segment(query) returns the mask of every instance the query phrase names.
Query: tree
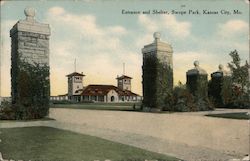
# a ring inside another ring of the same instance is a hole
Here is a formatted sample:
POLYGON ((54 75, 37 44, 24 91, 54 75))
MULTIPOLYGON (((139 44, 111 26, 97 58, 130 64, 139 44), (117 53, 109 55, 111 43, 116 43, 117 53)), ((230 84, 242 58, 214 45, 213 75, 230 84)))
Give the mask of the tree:
POLYGON ((232 73, 232 83, 239 86, 241 94, 242 94, 246 93, 247 89, 248 86, 249 88, 249 75, 248 70, 250 66, 246 60, 245 65, 241 66, 241 60, 237 51, 238 50, 235 50, 231 52, 230 53, 229 55, 231 56, 232 60, 228 65, 232 73))
POLYGON ((237 51, 235 50, 229 53, 230 57, 231 55, 232 60, 228 65, 230 69, 232 74, 230 80, 229 78, 227 84, 231 85, 227 87, 224 85, 223 87, 222 96, 226 96, 227 97, 223 97, 224 101, 224 103, 228 103, 227 105, 238 108, 247 108, 250 106, 249 87, 250 87, 249 76, 248 70, 250 66, 249 65, 247 61, 246 61, 244 65, 241 65, 241 60, 237 51), (231 94, 231 95, 228 94, 232 93, 231 94), (228 88, 230 89, 225 89, 228 88))

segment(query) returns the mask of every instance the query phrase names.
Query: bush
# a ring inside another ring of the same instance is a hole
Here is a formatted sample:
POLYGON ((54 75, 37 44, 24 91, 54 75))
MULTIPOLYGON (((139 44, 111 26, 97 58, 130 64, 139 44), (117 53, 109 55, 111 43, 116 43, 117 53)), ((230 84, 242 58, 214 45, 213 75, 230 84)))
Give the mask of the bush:
POLYGON ((166 97, 166 102, 168 102, 168 107, 163 109, 169 111, 184 112, 198 111, 213 110, 214 108, 213 104, 208 98, 208 97, 198 95, 194 96, 194 95, 190 93, 188 89, 186 89, 186 86, 179 83, 179 85, 178 86, 174 88, 172 95, 167 98, 166 97))
POLYGON ((195 110, 195 106, 193 97, 191 93, 189 93, 189 92, 185 87, 185 86, 180 85, 176 87, 175 87, 173 92, 174 102, 173 108, 174 106, 174 111, 178 111, 182 112, 193 111, 195 110))
POLYGON ((214 110, 214 105, 208 98, 208 97, 204 98, 195 98, 198 100, 195 101, 197 105, 199 111, 201 111, 214 110))
POLYGON ((1 105, 0 106, 0 120, 14 120, 15 118, 15 113, 12 107, 12 104, 11 103, 7 101, 3 101, 1 105))
POLYGON ((68 100, 51 100, 50 103, 55 104, 72 104, 72 102, 68 100))

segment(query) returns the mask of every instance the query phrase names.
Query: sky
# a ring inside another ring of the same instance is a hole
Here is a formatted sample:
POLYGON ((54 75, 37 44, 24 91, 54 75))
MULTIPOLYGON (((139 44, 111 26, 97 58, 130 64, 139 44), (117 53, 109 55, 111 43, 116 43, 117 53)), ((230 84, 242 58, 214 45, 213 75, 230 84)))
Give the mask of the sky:
POLYGON ((180 81, 186 83, 186 71, 193 68, 193 62, 197 59, 200 63, 200 67, 206 70, 209 75, 213 72, 218 70, 218 65, 222 63, 227 70, 227 63, 231 61, 229 53, 236 49, 243 61, 249 60, 249 0, 181 0, 177 1, 171 0, 130 0, 126 1, 110 0, 106 1, 102 0, 66 0, 14 1, 6 0, 8 1, 1 1, 1 47, 0 54, 1 84, 0 96, 10 96, 11 82, 10 72, 11 62, 11 47, 9 31, 18 20, 25 19, 24 10, 27 7, 32 7, 36 9, 36 21, 43 23, 49 24, 51 29, 50 44, 50 65, 51 95, 67 94, 67 74, 74 72, 74 62, 76 58, 76 71, 85 74, 83 85, 94 84, 100 84, 117 85, 116 80, 117 75, 123 75, 123 63, 125 63, 125 75, 132 77, 132 91, 142 95, 142 55, 141 50, 143 46, 153 42, 153 32, 161 32, 161 40, 170 44, 173 48, 173 59, 174 83, 176 84, 180 81), (153 14, 153 10, 159 10, 168 11, 169 14, 153 14), (122 14, 123 9, 125 11, 140 11, 140 14, 122 14), (172 14, 173 9, 175 11, 186 11, 186 14, 172 14), (205 14, 202 10, 217 12, 219 14, 205 14), (195 11, 198 10, 199 14, 189 14, 189 10, 195 11), (150 10, 150 14, 143 14, 143 11, 150 10), (233 10, 237 10, 241 13, 234 14, 233 10), (220 12, 228 13, 229 10, 230 14, 223 14, 220 12))

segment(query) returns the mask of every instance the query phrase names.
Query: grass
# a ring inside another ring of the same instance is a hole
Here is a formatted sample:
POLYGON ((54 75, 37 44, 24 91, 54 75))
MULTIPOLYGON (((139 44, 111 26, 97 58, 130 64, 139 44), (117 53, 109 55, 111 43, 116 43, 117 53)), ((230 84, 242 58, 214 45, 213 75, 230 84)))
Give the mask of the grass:
POLYGON ((23 128, 18 128, 0 129, 2 133, 0 134, 2 142, 0 144, 0 150, 2 153, 4 159, 24 160, 28 160, 59 161, 89 161, 110 159, 112 161, 120 161, 118 160, 129 161, 127 160, 136 161, 134 160, 141 161, 147 159, 151 159, 164 160, 166 161, 179 160, 175 158, 152 152, 126 145, 118 143, 113 142, 95 137, 57 129, 49 127, 27 127, 23 128))
POLYGON ((250 119, 250 115, 247 115, 247 112, 241 112, 237 113, 228 113, 214 114, 209 114, 205 116, 216 117, 224 118, 233 119, 239 119, 246 120, 250 119))
POLYGON ((83 109, 100 110, 110 110, 127 111, 139 111, 140 107, 140 103, 132 103, 126 102, 128 103, 93 103, 71 104, 55 104, 50 106, 53 108, 66 108, 79 109, 83 109), (135 104, 135 110, 133 107, 135 104))

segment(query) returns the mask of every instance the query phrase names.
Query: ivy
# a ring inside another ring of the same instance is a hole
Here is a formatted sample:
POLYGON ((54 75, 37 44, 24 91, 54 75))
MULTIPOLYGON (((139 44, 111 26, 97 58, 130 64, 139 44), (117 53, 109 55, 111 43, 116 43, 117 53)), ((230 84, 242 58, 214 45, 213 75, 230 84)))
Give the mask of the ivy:
POLYGON ((173 87, 173 70, 168 64, 164 62, 160 62, 160 60, 153 54, 149 54, 149 55, 146 59, 144 56, 143 65, 143 94, 144 98, 143 101, 143 106, 145 107, 156 108, 160 108, 160 110, 162 110, 168 106, 166 103, 166 98, 168 98, 172 91, 173 87))
POLYGON ((49 68, 50 67, 45 64, 41 64, 33 62, 34 63, 29 63, 24 60, 19 60, 19 67, 16 74, 17 82, 16 86, 17 90, 17 94, 18 94, 13 102, 13 110, 15 111, 15 115, 16 119, 34 119, 41 118, 47 116, 49 108, 50 88, 49 72, 49 68))

